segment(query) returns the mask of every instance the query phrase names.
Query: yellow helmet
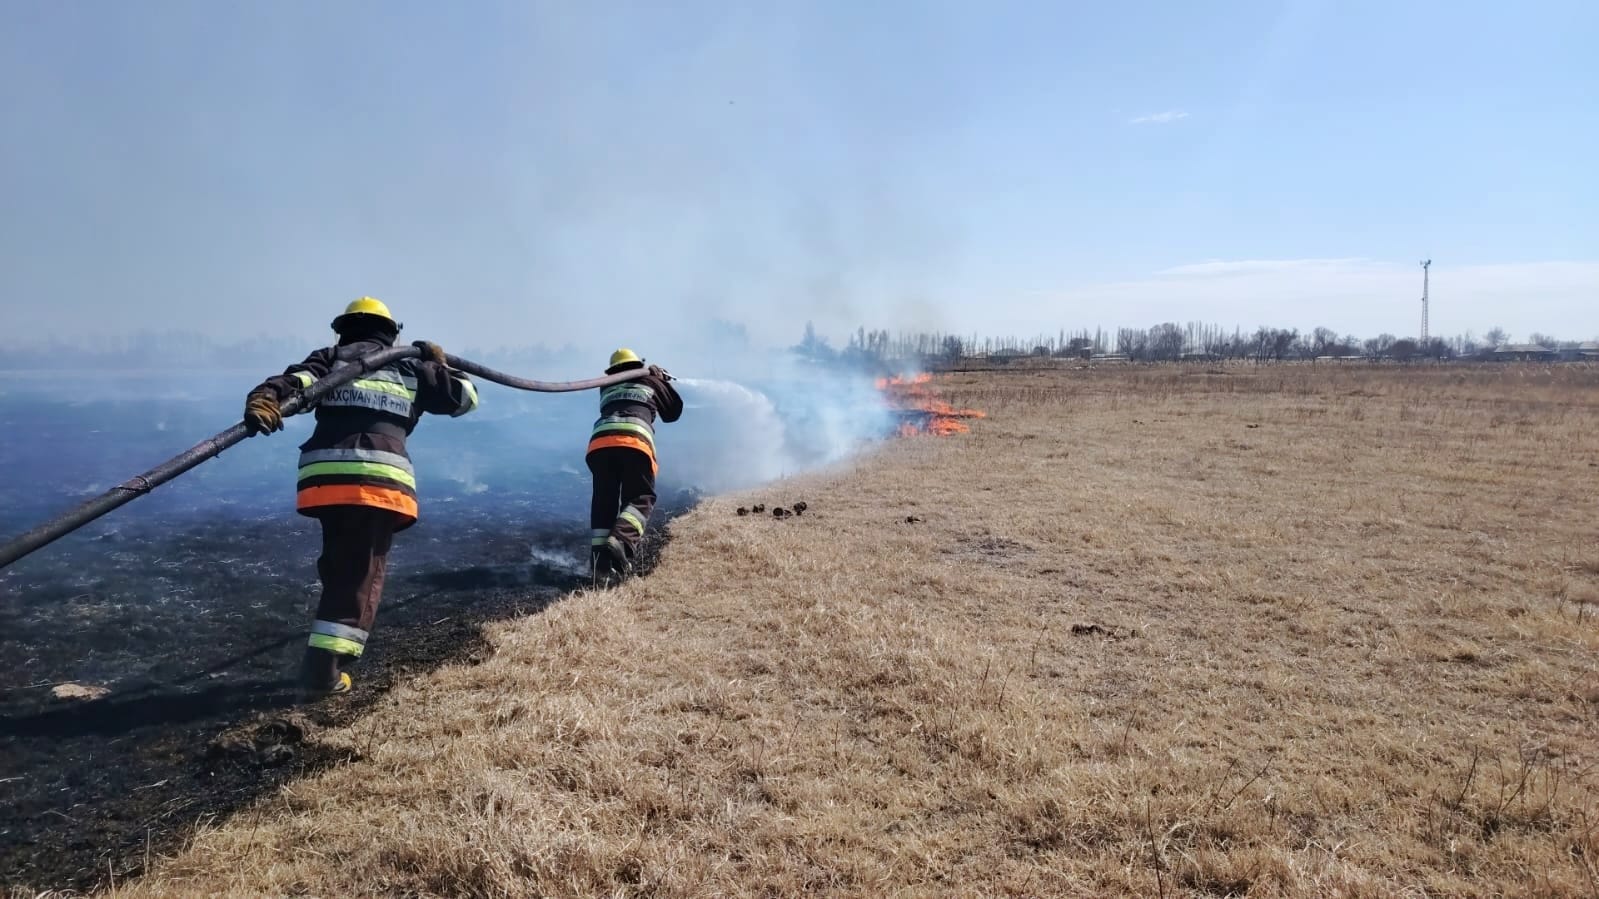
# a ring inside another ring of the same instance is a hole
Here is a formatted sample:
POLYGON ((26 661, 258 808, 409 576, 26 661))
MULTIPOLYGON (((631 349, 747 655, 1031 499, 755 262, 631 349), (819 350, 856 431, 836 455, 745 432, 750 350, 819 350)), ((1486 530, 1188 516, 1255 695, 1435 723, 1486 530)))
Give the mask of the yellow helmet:
POLYGON ((344 310, 344 314, 370 314, 393 320, 391 313, 385 304, 375 298, 364 296, 351 302, 344 310))
POLYGON ((380 318, 393 324, 396 331, 400 330, 402 326, 394 319, 387 306, 378 299, 367 296, 363 296, 349 303, 346 307, 343 314, 334 319, 332 326, 335 331, 340 331, 343 325, 351 320, 355 316, 362 315, 380 318))
POLYGON ((618 348, 610 357, 607 373, 612 372, 622 366, 633 364, 642 365, 644 360, 630 349, 626 348, 618 348))

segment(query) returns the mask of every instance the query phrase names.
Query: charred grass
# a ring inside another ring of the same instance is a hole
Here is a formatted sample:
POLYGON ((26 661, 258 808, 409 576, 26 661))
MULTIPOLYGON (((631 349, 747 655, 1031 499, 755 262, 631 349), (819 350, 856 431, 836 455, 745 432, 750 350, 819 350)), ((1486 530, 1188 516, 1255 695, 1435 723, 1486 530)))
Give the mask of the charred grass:
POLYGON ((608 593, 581 593, 537 616, 492 626, 489 657, 400 682, 373 713, 321 735, 352 760, 286 785, 258 805, 197 832, 185 850, 118 894, 517 896, 1396 896, 1599 896, 1599 517, 1599 370, 1577 369, 1176 368, 953 375, 938 382, 950 402, 988 411, 969 436, 901 439, 851 469, 711 501, 682 518, 655 574, 608 593), (736 517, 739 504, 808 502, 803 518, 736 517))

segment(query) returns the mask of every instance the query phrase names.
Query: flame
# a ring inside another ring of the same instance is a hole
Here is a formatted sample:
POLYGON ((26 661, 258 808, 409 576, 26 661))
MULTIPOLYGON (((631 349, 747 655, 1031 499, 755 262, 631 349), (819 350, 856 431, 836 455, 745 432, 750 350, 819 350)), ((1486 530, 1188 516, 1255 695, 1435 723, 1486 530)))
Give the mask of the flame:
POLYGON ((970 432, 965 419, 986 417, 982 411, 973 409, 956 409, 939 397, 931 386, 933 378, 928 372, 907 377, 897 376, 876 379, 877 389, 883 392, 893 407, 903 412, 920 414, 902 421, 898 428, 899 437, 923 434, 942 436, 970 432))
POLYGON ((917 386, 928 384, 932 381, 932 375, 928 373, 921 373, 908 378, 897 375, 890 378, 878 378, 875 383, 878 390, 885 391, 892 387, 901 388, 917 386))

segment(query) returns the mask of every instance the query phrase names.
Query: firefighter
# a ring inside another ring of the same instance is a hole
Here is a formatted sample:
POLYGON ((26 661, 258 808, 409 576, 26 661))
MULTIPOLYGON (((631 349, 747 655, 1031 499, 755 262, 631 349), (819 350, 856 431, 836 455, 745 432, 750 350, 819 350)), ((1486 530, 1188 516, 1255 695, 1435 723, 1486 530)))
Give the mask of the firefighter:
MULTIPOLYGON (((597 582, 622 578, 631 573, 640 550, 647 523, 656 500, 655 484, 658 468, 653 436, 656 418, 668 423, 677 421, 683 410, 682 400, 670 383, 672 377, 658 365, 650 365, 644 377, 601 389, 600 416, 594 424, 585 458, 593 477, 591 513, 591 568, 597 582)), ((646 362, 630 349, 620 348, 611 355, 606 375, 644 368, 646 362)))
MULTIPOLYGON (((379 604, 392 536, 416 523, 418 513, 416 483, 405 443, 424 412, 459 417, 478 406, 477 388, 465 374, 447 367, 444 352, 435 344, 416 340, 424 356, 392 362, 328 393, 316 403, 314 432, 300 447, 296 511, 320 522, 323 546, 316 565, 323 590, 300 671, 303 689, 313 695, 347 692, 352 685, 348 669, 363 654, 379 604)), ((305 360, 264 381, 248 394, 243 421, 252 434, 282 430, 281 402, 331 371, 394 345, 402 328, 382 301, 362 296, 331 322, 338 344, 313 351, 305 360)))

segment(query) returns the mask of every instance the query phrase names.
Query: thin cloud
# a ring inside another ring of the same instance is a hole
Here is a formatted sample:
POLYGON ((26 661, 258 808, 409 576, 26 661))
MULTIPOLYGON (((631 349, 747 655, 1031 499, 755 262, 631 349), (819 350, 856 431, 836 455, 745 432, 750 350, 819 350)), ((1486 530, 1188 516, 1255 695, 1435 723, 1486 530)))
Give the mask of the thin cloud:
POLYGON ((1243 260, 1211 261, 1177 266, 1154 272, 1157 277, 1182 277, 1227 276, 1315 269, 1325 270, 1353 268, 1370 262, 1362 258, 1308 258, 1302 259, 1267 260, 1243 260))
POLYGON ((1129 120, 1129 124, 1136 125, 1154 124, 1158 125, 1169 124, 1189 117, 1189 112, 1178 110, 1169 110, 1163 112, 1137 117, 1129 120))

